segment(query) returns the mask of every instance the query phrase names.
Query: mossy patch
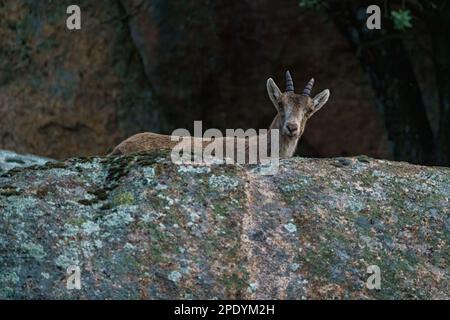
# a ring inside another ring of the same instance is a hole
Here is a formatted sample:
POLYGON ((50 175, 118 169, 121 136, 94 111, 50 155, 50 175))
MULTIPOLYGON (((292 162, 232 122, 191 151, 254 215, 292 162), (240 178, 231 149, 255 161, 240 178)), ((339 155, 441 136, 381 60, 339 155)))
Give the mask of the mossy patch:
POLYGON ((116 206, 129 205, 133 205, 135 201, 135 199, 134 195, 130 192, 122 192, 124 193, 117 194, 113 199, 112 205, 116 206))

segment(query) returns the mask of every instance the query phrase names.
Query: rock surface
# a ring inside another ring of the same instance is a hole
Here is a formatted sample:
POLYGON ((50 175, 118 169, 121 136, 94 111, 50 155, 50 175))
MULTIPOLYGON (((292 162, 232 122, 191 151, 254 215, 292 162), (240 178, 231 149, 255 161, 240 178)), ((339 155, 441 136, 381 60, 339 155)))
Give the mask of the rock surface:
POLYGON ((79 155, 106 154, 109 148, 133 133, 141 131, 160 131, 162 120, 156 108, 152 89, 145 77, 139 55, 131 38, 128 27, 122 20, 124 13, 117 1, 76 1, 82 12, 82 30, 74 32, 66 29, 67 7, 73 3, 69 1, 17 1, 0 1, 0 147, 23 153, 31 153, 58 159, 79 155))
POLYGON ((40 157, 32 155, 24 154, 18 154, 14 152, 5 150, 0 150, 0 173, 3 173, 11 169, 18 167, 26 167, 36 165, 43 165, 48 162, 53 160, 48 158, 40 157))
POLYGON ((229 298, 261 299, 265 298, 288 299, 381 299, 449 299, 450 170, 377 160, 364 157, 329 159, 295 158, 281 161, 279 172, 272 176, 260 175, 257 167, 249 168, 237 166, 175 166, 165 152, 108 158, 81 158, 26 168, 12 169, 0 177, 0 298, 141 299, 179 298, 198 299, 229 298), (70 265, 81 267, 81 290, 68 290, 66 270, 70 265), (366 289, 369 265, 378 265, 381 272, 381 290, 366 289))

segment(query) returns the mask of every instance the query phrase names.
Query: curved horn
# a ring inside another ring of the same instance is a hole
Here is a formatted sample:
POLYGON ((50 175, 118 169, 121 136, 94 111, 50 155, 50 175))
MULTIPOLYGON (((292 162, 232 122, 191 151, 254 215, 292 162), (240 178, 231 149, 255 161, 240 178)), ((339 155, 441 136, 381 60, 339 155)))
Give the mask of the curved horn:
POLYGON ((286 87, 286 92, 293 92, 294 90, 294 86, 292 78, 289 71, 286 71, 285 77, 286 87))
POLYGON ((311 91, 314 85, 314 78, 311 78, 305 87, 303 91, 303 94, 301 95, 310 96, 311 91))

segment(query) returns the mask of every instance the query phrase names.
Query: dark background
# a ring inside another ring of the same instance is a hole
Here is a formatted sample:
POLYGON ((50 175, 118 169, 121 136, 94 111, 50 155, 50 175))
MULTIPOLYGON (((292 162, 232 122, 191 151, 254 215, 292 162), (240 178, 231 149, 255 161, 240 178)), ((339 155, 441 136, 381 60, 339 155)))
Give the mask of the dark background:
POLYGON ((148 131, 167 133, 178 127, 191 129, 195 120, 203 120, 203 128, 267 128, 276 112, 265 92, 266 78, 273 77, 279 86, 284 88, 283 74, 286 69, 290 70, 297 88, 301 88, 312 76, 317 80, 313 94, 327 88, 332 91, 328 104, 310 120, 298 149, 299 155, 321 157, 366 154, 373 157, 401 160, 424 164, 450 165, 450 5, 449 1, 399 1, 239 0, 182 0, 35 1, 25 0, 0 0, 0 148, 58 158, 107 153, 116 144, 133 133, 148 131), (66 27, 66 8, 72 4, 80 5, 82 14, 82 30, 69 32, 66 27), (365 27, 368 4, 378 4, 382 10, 382 30, 369 31, 365 27))

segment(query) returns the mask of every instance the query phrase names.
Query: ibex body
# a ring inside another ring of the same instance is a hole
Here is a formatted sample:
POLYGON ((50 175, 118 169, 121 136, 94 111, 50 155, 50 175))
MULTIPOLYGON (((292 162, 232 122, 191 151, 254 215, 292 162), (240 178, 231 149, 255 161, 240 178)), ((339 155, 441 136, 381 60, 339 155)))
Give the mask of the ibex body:
MULTIPOLYGON (((327 89, 318 94, 313 98, 309 97, 314 83, 314 79, 310 80, 301 94, 294 93, 294 88, 292 79, 288 70, 286 73, 286 90, 283 94, 271 78, 267 79, 267 90, 269 97, 277 111, 277 115, 273 120, 269 128, 269 134, 272 129, 279 129, 279 154, 281 158, 287 158, 292 157, 295 152, 298 142, 304 131, 307 120, 327 102, 330 94, 329 90, 327 89)), ((140 133, 132 136, 122 142, 114 148, 110 155, 121 154, 125 154, 158 149, 172 149, 180 143, 176 141, 172 141, 171 136, 147 132, 149 133, 140 133)), ((192 144, 195 139, 205 147, 214 140, 197 137, 192 137, 192 144)), ((251 145, 257 143, 256 137, 251 137, 245 139, 246 149, 251 145)), ((225 137, 216 139, 234 139, 225 137)), ((270 138, 268 138, 266 143, 270 144, 270 138)))

